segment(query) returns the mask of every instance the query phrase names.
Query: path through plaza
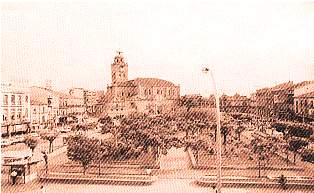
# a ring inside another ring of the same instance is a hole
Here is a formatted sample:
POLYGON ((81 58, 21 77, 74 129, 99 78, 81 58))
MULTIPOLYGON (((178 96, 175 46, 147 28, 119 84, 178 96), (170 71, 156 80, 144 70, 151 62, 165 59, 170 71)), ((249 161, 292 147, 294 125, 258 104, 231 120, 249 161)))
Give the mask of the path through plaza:
POLYGON ((195 178, 195 173, 191 168, 190 159, 187 152, 184 151, 184 148, 180 148, 178 149, 173 147, 169 150, 168 151, 167 155, 162 155, 160 159, 160 169, 158 172, 158 178, 161 179, 190 179, 195 178))

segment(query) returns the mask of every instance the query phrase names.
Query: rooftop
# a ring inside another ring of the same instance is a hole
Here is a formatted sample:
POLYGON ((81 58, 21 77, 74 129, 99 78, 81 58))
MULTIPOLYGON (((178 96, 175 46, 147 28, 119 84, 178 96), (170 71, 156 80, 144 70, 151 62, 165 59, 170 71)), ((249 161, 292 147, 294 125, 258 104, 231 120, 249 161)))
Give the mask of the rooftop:
POLYGON ((302 94, 304 95, 297 96, 297 98, 314 98, 314 92, 309 92, 311 93, 302 94))

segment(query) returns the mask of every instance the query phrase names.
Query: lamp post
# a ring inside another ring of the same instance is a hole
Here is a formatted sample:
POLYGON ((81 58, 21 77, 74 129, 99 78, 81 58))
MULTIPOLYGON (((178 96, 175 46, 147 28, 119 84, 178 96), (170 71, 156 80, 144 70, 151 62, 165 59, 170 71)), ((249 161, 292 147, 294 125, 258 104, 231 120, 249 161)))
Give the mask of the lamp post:
POLYGON ((209 71, 212 80, 212 84, 214 91, 215 100, 216 106, 216 111, 217 119, 216 117, 217 133, 216 137, 217 155, 217 159, 218 163, 217 168, 217 189, 218 193, 221 193, 222 184, 221 181, 221 176, 222 172, 221 165, 222 167, 221 150, 221 134, 220 115, 219 98, 217 94, 216 84, 215 81, 212 71, 208 68, 203 68, 202 71, 207 74, 209 71))

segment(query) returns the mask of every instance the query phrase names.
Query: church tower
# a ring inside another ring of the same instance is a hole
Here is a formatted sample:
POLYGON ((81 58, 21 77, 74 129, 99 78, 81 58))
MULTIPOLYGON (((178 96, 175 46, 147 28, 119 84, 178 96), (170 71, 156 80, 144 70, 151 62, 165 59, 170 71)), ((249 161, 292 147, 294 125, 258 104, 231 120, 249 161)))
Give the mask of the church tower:
POLYGON ((114 61, 111 65, 111 71, 112 81, 112 85, 115 85, 116 83, 128 81, 128 65, 124 60, 124 56, 123 58, 122 53, 121 51, 117 51, 118 55, 116 57, 115 55, 114 61))

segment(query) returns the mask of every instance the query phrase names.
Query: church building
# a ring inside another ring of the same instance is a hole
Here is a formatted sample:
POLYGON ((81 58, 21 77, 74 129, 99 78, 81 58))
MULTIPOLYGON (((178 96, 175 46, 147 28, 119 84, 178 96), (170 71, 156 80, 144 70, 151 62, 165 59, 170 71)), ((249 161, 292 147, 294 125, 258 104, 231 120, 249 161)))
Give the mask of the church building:
POLYGON ((119 115, 125 115, 137 112, 148 114, 160 114, 169 112, 174 111, 179 101, 180 95, 180 87, 171 82, 164 80, 156 78, 137 78, 132 80, 128 80, 128 65, 125 61, 123 56, 121 52, 118 52, 118 54, 111 65, 111 73, 112 81, 111 85, 107 87, 107 91, 101 101, 104 106, 103 113, 113 117, 119 115))

